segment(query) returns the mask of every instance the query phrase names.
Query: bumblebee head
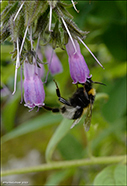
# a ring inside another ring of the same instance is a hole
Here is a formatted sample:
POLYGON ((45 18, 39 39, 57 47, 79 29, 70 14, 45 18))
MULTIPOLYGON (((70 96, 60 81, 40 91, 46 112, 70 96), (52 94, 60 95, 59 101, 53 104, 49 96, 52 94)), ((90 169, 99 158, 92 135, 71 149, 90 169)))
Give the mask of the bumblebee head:
POLYGON ((87 86, 90 88, 92 88, 92 84, 100 84, 106 86, 106 84, 100 82, 92 81, 91 77, 89 77, 89 79, 88 77, 85 83, 77 83, 80 84, 86 87, 87 86))
POLYGON ((88 77, 85 83, 84 84, 84 88, 87 90, 85 91, 90 91, 88 90, 92 89, 92 85, 93 81, 91 80, 91 76, 89 79, 88 77))
POLYGON ((86 83, 90 84, 94 84, 92 83, 96 84, 100 84, 106 86, 106 84, 100 82, 92 81, 91 78, 92 77, 88 78, 87 77, 86 83))
POLYGON ((103 83, 99 82, 96 82, 95 80, 95 82, 91 80, 91 76, 89 79, 88 77, 85 83, 84 82, 84 87, 87 92, 89 92, 92 88, 93 83, 94 84, 99 84, 107 86, 103 83))
POLYGON ((87 78, 86 83, 88 84, 92 84, 94 82, 90 79, 92 78, 91 77, 87 78))

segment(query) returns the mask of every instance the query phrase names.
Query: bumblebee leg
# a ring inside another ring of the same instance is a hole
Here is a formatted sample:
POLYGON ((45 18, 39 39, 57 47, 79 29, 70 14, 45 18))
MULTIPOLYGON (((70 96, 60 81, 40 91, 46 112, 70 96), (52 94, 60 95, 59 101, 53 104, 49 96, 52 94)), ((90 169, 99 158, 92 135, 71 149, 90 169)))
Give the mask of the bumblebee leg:
POLYGON ((56 89, 56 93, 58 97, 61 97, 60 90, 55 80, 53 78, 54 83, 55 81, 56 89))
POLYGON ((69 102, 65 99, 61 97, 60 96, 58 100, 62 103, 66 105, 71 106, 69 102))
POLYGON ((65 99, 61 97, 60 90, 58 86, 58 85, 54 79, 52 80, 55 82, 56 88, 56 93, 59 99, 58 100, 62 103, 66 105, 70 106, 70 103, 65 99))
POLYGON ((52 112, 56 113, 60 111, 59 108, 52 108, 45 105, 42 107, 47 110, 51 110, 52 112))

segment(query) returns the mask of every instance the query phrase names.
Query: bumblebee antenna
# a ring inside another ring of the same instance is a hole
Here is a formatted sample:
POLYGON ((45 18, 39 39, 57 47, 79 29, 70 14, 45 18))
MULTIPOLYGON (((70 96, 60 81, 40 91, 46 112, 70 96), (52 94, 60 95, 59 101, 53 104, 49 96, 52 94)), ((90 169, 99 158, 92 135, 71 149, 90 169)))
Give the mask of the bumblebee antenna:
POLYGON ((99 82, 95 82, 91 80, 92 83, 99 84, 106 86, 106 84, 99 82))

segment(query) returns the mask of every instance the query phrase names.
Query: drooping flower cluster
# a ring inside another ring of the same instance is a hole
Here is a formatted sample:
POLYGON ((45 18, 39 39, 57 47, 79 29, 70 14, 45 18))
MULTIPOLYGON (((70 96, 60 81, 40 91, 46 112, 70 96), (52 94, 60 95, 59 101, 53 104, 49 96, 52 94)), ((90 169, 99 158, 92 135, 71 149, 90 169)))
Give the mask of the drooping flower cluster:
POLYGON ((13 95, 16 90, 16 83, 18 68, 24 66, 24 96, 25 106, 32 109, 36 106, 40 107, 44 105, 45 94, 43 84, 41 78, 44 78, 44 74, 45 72, 44 67, 47 63, 50 73, 53 75, 62 72, 62 65, 60 61, 54 52, 55 48, 59 47, 63 50, 66 45, 66 50, 69 57, 70 74, 74 84, 79 83, 85 83, 87 78, 90 74, 88 67, 82 54, 81 55, 80 47, 78 41, 79 41, 88 49, 91 54, 99 64, 103 67, 94 55, 82 40, 86 37, 87 32, 80 30, 77 25, 73 22, 71 14, 66 9, 72 6, 78 12, 76 8, 75 3, 71 0, 72 4, 64 3, 60 0, 47 0, 43 1, 37 0, 35 1, 8 1, 8 5, 6 7, 3 11, 1 17, 2 25, 1 42, 5 41, 5 40, 10 38, 14 45, 14 50, 12 53, 12 60, 16 61, 15 73, 14 90, 13 95), (44 42, 43 45, 47 44, 47 46, 43 47, 45 56, 47 60, 46 64, 43 62, 43 58, 40 47, 40 43, 44 42), (51 19, 53 15, 55 19, 51 19))
MULTIPOLYGON (((29 63, 27 57, 26 60, 24 62, 24 96, 25 106, 32 109, 36 106, 38 107, 38 108, 43 106, 44 105, 45 93, 42 80, 41 78, 43 78, 45 70, 44 69, 44 64, 39 64, 39 68, 37 65, 36 60, 37 59, 33 58, 33 63, 31 64, 29 63)), ((53 50, 51 46, 47 46, 45 50, 45 56, 46 56, 49 67, 49 69, 53 75, 62 71, 62 66, 57 56, 53 50), (51 50, 53 53, 53 58, 51 55, 51 50)), ((38 49, 37 54, 39 59, 42 61, 43 57, 41 53, 40 49, 38 49)))
MULTIPOLYGON (((24 63, 24 96, 25 106, 32 109, 36 106, 38 107, 38 108, 43 106, 44 105, 45 93, 43 85, 41 78, 45 77, 44 76, 44 66, 41 64, 40 63, 38 68, 35 57, 33 60, 33 63, 31 64, 28 62, 27 57, 24 63)), ((49 67, 49 69, 53 75, 62 71, 62 66, 57 56, 53 50, 51 46, 47 46, 45 50, 45 56, 46 56, 49 67), (53 57, 51 57, 51 51, 53 51, 53 57), (51 66, 50 64, 51 61, 51 66)), ((40 60, 43 58, 41 53, 39 49, 37 52, 37 54, 40 60)))

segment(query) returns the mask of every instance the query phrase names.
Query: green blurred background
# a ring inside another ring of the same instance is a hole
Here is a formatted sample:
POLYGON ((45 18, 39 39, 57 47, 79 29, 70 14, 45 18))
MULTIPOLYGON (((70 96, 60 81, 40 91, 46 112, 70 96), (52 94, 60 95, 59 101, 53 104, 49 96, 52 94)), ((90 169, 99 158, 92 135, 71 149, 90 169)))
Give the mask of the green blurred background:
MULTIPOLYGON (((80 44, 81 50, 90 70, 93 81, 99 81, 104 83, 108 86, 94 85, 97 91, 98 99, 96 99, 93 110, 92 121, 90 131, 86 133, 83 129, 82 121, 65 135, 63 139, 58 144, 53 154, 53 160, 59 161, 62 160, 68 160, 86 158, 88 157, 87 147, 90 146, 93 155, 98 157, 115 155, 116 156, 125 154, 126 130, 126 36, 126 1, 94 1, 79 1, 76 6, 80 13, 75 12, 73 8, 69 9, 70 13, 74 16, 74 20, 81 30, 90 31, 85 40, 85 42, 103 65, 105 70, 100 67, 82 44, 80 44), (100 93, 106 93, 105 96, 99 97, 100 93)), ((13 50, 13 45, 8 41, 7 41, 1 45, 1 88, 7 87, 7 94, 1 94, 2 124, 2 134, 3 138, 2 151, 2 158, 3 170, 28 166, 38 165, 44 163, 45 163, 45 153, 48 143, 62 120, 62 116, 59 114, 53 114, 42 109, 40 109, 38 113, 36 108, 29 113, 28 108, 24 107, 24 103, 20 104, 21 97, 20 80, 20 69, 18 72, 18 77, 17 90, 14 96, 10 95, 13 91, 15 65, 11 60, 11 53, 13 50)), ((28 181, 30 185, 85 185, 92 184, 95 177, 105 166, 101 165, 94 166, 87 166, 80 168, 74 168, 65 170, 49 171, 20 175, 16 175, 5 177, 4 180, 24 180, 28 181)), ((69 72, 68 57, 66 52, 57 48, 56 52, 63 65, 63 73, 53 76, 59 85, 62 96, 66 98, 70 97, 77 87, 72 84, 69 72)), ((60 106, 55 91, 55 86, 52 80, 53 78, 50 73, 47 83, 44 85, 46 94, 45 103, 51 106, 60 106)), ((3 2, 2 8, 5 6, 6 2, 3 2)))

